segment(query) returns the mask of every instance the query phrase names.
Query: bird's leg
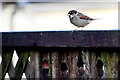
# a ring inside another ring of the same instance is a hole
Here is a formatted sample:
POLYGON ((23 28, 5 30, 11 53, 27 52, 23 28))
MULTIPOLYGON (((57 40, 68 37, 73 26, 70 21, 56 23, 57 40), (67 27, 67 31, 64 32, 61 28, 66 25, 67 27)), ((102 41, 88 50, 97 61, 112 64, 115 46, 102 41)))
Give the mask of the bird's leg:
POLYGON ((76 29, 72 31, 72 32, 76 31, 79 27, 76 28, 76 29))
POLYGON ((80 27, 78 27, 73 31, 75 31, 80 27))

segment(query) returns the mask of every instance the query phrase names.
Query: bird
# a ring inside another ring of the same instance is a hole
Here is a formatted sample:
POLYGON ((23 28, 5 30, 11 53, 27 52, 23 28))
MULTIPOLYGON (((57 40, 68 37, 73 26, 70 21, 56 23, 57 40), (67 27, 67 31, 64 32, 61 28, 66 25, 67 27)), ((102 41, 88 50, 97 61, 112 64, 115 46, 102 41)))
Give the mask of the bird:
POLYGON ((77 11, 78 10, 70 10, 67 15, 69 16, 70 22, 74 25, 78 27, 74 30, 74 31, 81 27, 82 28, 89 24, 91 21, 96 20, 96 19, 91 18, 87 16, 82 13, 77 11))

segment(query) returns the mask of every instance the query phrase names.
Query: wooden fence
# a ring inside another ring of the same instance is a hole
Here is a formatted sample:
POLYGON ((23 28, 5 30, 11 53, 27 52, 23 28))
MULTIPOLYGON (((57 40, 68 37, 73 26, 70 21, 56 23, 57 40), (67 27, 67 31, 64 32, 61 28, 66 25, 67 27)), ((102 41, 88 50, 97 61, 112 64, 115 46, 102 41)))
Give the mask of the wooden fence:
POLYGON ((5 79, 5 74, 6 76, 7 72, 11 80, 21 80, 23 73, 25 74, 27 80, 46 79, 58 79, 65 78, 69 79, 76 78, 76 79, 83 78, 87 79, 92 78, 99 78, 97 79, 106 78, 116 78, 116 79, 120 78, 120 31, 118 30, 116 31, 78 31, 71 33, 71 31, 62 31, 54 32, 56 31, 42 32, 3 32, 2 35, 2 54, 0 54, 2 58, 2 61, 0 67, 1 71, 0 76, 1 74, 0 79, 3 80, 5 79), (13 55, 16 52, 18 59, 17 63, 14 67, 13 62, 15 61, 12 61, 13 55))

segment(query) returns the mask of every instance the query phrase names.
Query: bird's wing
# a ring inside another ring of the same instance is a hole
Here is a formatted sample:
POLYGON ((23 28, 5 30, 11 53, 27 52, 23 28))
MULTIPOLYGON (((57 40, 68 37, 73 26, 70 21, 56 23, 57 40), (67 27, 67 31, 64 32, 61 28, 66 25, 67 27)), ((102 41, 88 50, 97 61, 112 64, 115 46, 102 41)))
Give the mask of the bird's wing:
POLYGON ((91 20, 96 20, 94 19, 89 17, 79 12, 78 11, 77 17, 78 15, 80 19, 91 20))

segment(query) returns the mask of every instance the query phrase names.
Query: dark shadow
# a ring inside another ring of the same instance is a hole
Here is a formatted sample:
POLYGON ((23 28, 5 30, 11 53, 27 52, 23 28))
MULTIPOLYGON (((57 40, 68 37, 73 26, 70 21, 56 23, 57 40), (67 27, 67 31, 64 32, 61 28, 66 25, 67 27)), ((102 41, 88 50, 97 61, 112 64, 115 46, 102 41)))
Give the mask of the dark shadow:
POLYGON ((63 78, 67 78, 68 77, 67 72, 68 68, 66 62, 62 62, 61 65, 62 77, 63 78))
POLYGON ((85 78, 85 71, 83 67, 84 63, 82 57, 80 56, 78 56, 77 66, 78 68, 78 73, 77 78, 81 79, 85 78))
POLYGON ((120 80, 120 60, 118 63, 118 77, 120 80))
POLYGON ((81 57, 78 57, 77 67, 79 67, 77 68, 83 67, 84 62, 83 61, 81 57))
POLYGON ((98 58, 96 66, 97 70, 97 78, 102 78, 103 74, 103 62, 99 59, 98 58))

